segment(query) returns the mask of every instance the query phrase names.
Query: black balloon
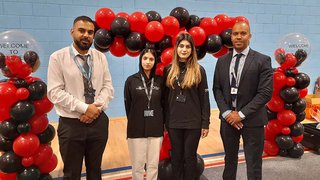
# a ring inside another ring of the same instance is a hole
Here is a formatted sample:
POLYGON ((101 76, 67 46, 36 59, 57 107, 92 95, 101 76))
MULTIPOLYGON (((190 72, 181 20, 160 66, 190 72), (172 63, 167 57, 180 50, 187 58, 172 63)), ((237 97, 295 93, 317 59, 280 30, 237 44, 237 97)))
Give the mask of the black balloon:
POLYGON ((288 150, 289 156, 293 158, 297 158, 301 157, 304 153, 304 148, 302 144, 300 143, 295 143, 293 147, 294 148, 292 148, 288 150))
POLYGON ((295 75, 294 70, 292 69, 289 69, 285 70, 285 73, 286 77, 294 77, 295 75))
POLYGON ((43 132, 37 135, 39 139, 41 144, 46 144, 52 141, 54 137, 56 132, 54 128, 51 124, 49 124, 46 130, 43 132))
POLYGON ((294 87, 286 87, 280 90, 280 96, 283 100, 284 101, 287 103, 293 103, 298 100, 299 96, 299 94, 298 90, 294 87))
POLYGON ((36 64, 37 61, 39 61, 39 57, 37 53, 33 51, 29 51, 25 52, 25 53, 23 57, 24 61, 32 67, 36 64))
POLYGON ((295 53, 295 56, 297 60, 297 62, 294 67, 297 67, 301 65, 302 63, 303 62, 304 62, 307 57, 307 53, 306 51, 302 49, 298 49, 295 53))
POLYGON ((304 126, 299 122, 294 123, 293 125, 289 126, 289 127, 291 131, 291 136, 299 136, 303 134, 304 132, 304 126))
POLYGON ((117 36, 119 36, 126 37, 130 32, 130 25, 126 18, 120 17, 118 17, 114 19, 111 24, 110 29, 113 34, 117 36))
POLYGON ((2 53, 0 53, 0 69, 4 68, 6 66, 5 59, 5 55, 2 53))
POLYGON ((20 123, 17 127, 17 131, 20 133, 26 133, 30 132, 31 128, 31 125, 27 122, 24 122, 20 123))
POLYGON ((231 39, 231 37, 232 29, 230 28, 228 28, 224 30, 220 33, 220 36, 222 40, 223 45, 229 48, 232 48, 233 46, 231 39))
POLYGON ((147 41, 145 44, 145 49, 152 49, 156 50, 156 45, 154 43, 147 41))
POLYGON ((0 170, 5 173, 13 173, 19 171, 23 168, 21 162, 21 158, 18 156, 12 151, 6 151, 0 158, 0 170))
POLYGON ((17 180, 37 180, 39 179, 41 174, 40 170, 36 167, 34 166, 30 166, 32 167, 29 167, 25 169, 21 172, 17 174, 17 180))
POLYGON ((276 138, 276 142, 280 149, 289 149, 293 147, 294 143, 294 142, 290 136, 282 135, 278 135, 276 138))
POLYGON ((220 36, 215 34, 212 34, 208 36, 205 45, 206 43, 206 50, 208 53, 212 53, 214 54, 221 50, 222 46, 222 40, 220 36))
POLYGON ((113 40, 113 36, 111 32, 112 31, 109 31, 105 29, 99 29, 95 34, 94 39, 95 45, 96 45, 101 48, 103 49, 110 48, 108 47, 112 44, 113 40))
POLYGON ((47 94, 47 86, 44 82, 39 80, 40 81, 35 81, 29 85, 27 89, 29 90, 30 96, 29 94, 29 99, 33 101, 40 100, 47 94))
POLYGON ((298 74, 294 76, 295 81, 296 79, 295 87, 299 89, 303 89, 307 87, 308 87, 308 86, 310 83, 310 79, 308 75, 304 73, 298 73, 298 74))
POLYGON ((41 174, 40 179, 38 180, 52 180, 53 179, 51 175, 49 174, 41 174))
POLYGON ((295 114, 298 114, 305 111, 306 107, 306 103, 305 99, 299 99, 294 103, 293 104, 293 109, 292 109, 295 114))
POLYGON ((205 57, 206 53, 206 48, 203 44, 202 46, 196 47, 197 59, 200 60, 205 57))
POLYGON ((35 108, 33 103, 29 101, 19 101, 19 102, 12 106, 10 110, 11 117, 17 121, 20 122, 25 122, 31 118, 34 114, 35 112, 35 108))
POLYGON ((8 151, 12 150, 13 141, 5 138, 4 137, 0 135, 0 151, 8 151))
POLYGON ((137 52, 142 50, 145 44, 145 39, 140 33, 136 32, 132 32, 125 38, 124 43, 127 49, 131 52, 137 52))
POLYGON ((171 36, 169 36, 165 35, 159 43, 157 43, 158 48, 161 52, 168 48, 172 46, 172 40, 171 36))
POLYGON ((28 85, 26 80, 22 79, 18 78, 20 79, 16 79, 14 82, 15 87, 17 88, 21 88, 22 87, 26 88, 28 85))
POLYGON ((306 113, 304 112, 300 112, 302 113, 296 114, 296 122, 300 122, 304 120, 306 116, 306 113))
POLYGON ((288 150, 284 149, 280 149, 279 154, 279 155, 283 157, 287 157, 288 155, 288 150))
POLYGON ((177 7, 175 8, 170 12, 170 16, 172 16, 176 18, 179 22, 180 26, 181 27, 179 28, 184 27, 188 24, 189 20, 189 13, 185 8, 181 7, 177 7))
POLYGON ((275 112, 271 111, 266 105, 268 120, 278 119, 277 118, 277 112, 275 112))
POLYGON ((293 108, 293 104, 289 103, 285 103, 284 108, 287 110, 291 110, 293 108))
POLYGON ((5 138, 10 140, 14 140, 15 138, 19 136, 19 134, 17 130, 17 125, 13 122, 11 121, 13 120, 9 120, 7 121, 1 122, 0 125, 0 134, 5 138))
POLYGON ((173 173, 171 161, 170 159, 164 159, 159 162, 158 169, 158 176, 159 180, 172 180, 173 178, 173 173))
POLYGON ((93 44, 94 44, 95 49, 96 49, 101 52, 104 53, 109 51, 109 48, 102 48, 99 46, 94 42, 93 44))
POLYGON ((188 24, 186 26, 187 31, 188 30, 192 28, 192 27, 199 26, 201 21, 200 22, 200 18, 196 15, 190 15, 189 18, 188 24))
POLYGON ((161 16, 158 12, 154 11, 149 11, 146 13, 147 19, 148 17, 148 22, 152 21, 156 21, 161 22, 162 20, 161 16))

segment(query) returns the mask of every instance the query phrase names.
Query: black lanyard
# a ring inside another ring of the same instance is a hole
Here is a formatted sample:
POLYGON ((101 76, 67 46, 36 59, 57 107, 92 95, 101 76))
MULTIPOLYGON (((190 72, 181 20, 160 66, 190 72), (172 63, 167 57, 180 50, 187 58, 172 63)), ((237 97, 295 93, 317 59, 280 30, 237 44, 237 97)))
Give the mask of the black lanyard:
POLYGON ((149 92, 148 92, 145 80, 142 74, 141 75, 140 73, 141 77, 145 91, 148 101, 148 109, 150 109, 150 104, 152 95, 154 80, 154 78, 151 79, 151 84, 149 92))

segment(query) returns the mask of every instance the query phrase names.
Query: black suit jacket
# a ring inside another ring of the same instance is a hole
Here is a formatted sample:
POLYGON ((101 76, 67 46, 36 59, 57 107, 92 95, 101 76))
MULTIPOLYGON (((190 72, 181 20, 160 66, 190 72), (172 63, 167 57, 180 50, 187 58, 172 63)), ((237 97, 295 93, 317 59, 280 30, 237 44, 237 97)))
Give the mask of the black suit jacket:
MULTIPOLYGON (((267 102, 271 99, 272 95, 273 85, 273 76, 271 62, 271 58, 256 51, 250 49, 243 68, 241 75, 238 89, 237 100, 237 110, 242 112, 246 117, 243 121, 244 127, 249 127, 262 126, 266 124, 268 120, 265 106, 267 102)), ((230 83, 229 75, 230 75, 229 69, 232 58, 232 52, 229 53, 219 58, 216 64, 214 77, 213 88, 214 96, 220 111, 220 119, 224 120, 221 114, 227 110, 231 110, 232 104, 230 93, 231 88, 230 83)))

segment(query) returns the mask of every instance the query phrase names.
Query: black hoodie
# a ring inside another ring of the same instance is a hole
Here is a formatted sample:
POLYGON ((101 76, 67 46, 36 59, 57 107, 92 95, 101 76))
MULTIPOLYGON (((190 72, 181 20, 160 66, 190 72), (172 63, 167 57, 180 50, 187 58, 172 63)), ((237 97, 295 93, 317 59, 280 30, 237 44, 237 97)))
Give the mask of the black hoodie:
POLYGON ((136 73, 128 77, 125 83, 124 92, 124 96, 126 113, 128 121, 127 128, 127 138, 134 138, 157 137, 161 137, 163 134, 164 123, 163 119, 162 96, 163 81, 162 77, 154 75, 156 65, 155 64, 150 76, 150 80, 146 75, 143 70, 140 59, 139 72, 136 73), (149 92, 151 84, 151 79, 154 78, 153 90, 150 105, 150 109, 154 111, 154 117, 144 117, 144 110, 148 110, 147 109, 148 100, 141 77, 141 73, 145 79, 148 92, 149 92))

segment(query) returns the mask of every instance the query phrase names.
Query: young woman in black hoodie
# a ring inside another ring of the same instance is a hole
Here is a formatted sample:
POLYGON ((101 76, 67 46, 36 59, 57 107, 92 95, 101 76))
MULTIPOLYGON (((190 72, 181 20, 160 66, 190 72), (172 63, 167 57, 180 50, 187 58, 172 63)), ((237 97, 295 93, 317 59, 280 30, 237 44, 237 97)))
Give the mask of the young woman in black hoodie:
POLYGON ((139 59, 139 71, 126 79, 124 91, 125 108, 128 121, 127 128, 127 133, 129 152, 132 164, 132 176, 133 180, 142 180, 144 175, 144 167, 146 162, 147 176, 147 180, 157 180, 158 171, 159 155, 162 142, 163 131, 164 125, 163 120, 162 95, 163 81, 162 77, 155 75, 156 61, 156 52, 151 49, 146 49, 141 52, 139 59))
POLYGON ((200 137, 204 138, 208 135, 209 129, 210 108, 208 87, 206 74, 204 68, 198 64, 196 51, 193 39, 188 33, 181 33, 177 38, 175 43, 172 64, 164 69, 164 81, 166 85, 165 92, 165 111, 166 127, 169 133, 172 148, 171 151, 171 159, 174 177, 175 180, 194 180, 197 160, 197 154, 196 154, 200 137))

